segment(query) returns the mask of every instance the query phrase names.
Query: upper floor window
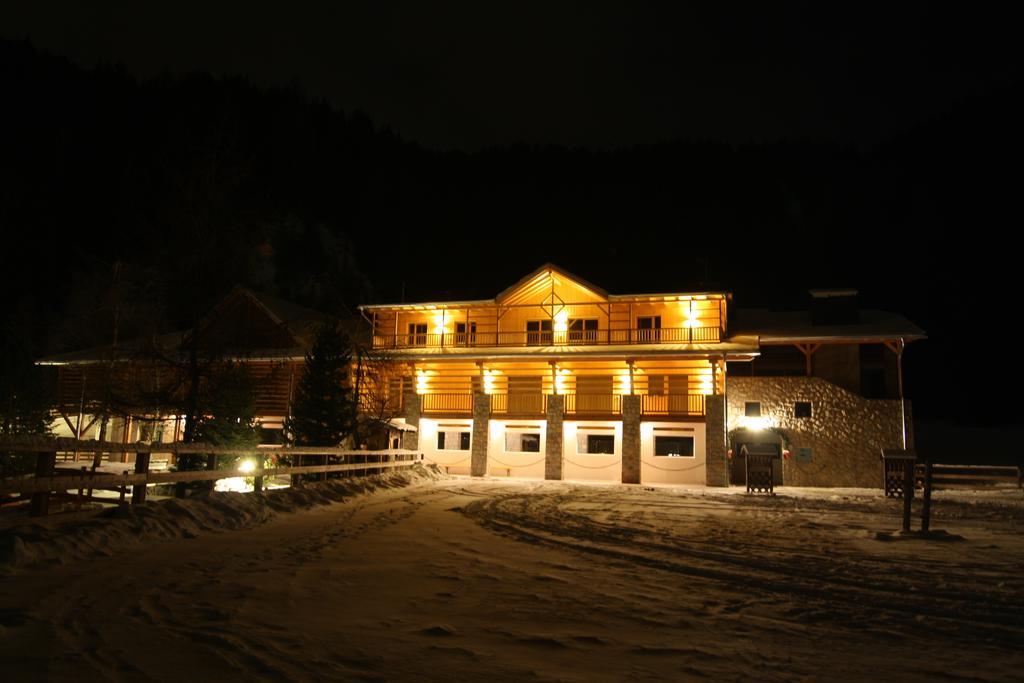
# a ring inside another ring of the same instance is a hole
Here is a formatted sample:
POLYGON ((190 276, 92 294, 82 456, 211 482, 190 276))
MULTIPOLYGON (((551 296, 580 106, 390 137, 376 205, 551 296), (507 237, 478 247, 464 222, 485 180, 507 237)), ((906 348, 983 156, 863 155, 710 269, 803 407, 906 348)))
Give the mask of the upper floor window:
POLYGON ((744 411, 745 417, 761 417, 761 402, 745 402, 744 411))
POLYGON ((593 343, 597 341, 598 319, 570 319, 568 322, 568 343, 593 343))
POLYGON ((413 346, 426 346, 427 340, 427 323, 409 323, 408 328, 408 345, 413 346))
POLYGON ((642 316, 637 318, 637 340, 640 342, 658 342, 661 338, 661 316, 642 316))
POLYGON ((551 345, 552 341, 552 321, 549 319, 545 320, 537 320, 527 321, 526 325, 527 337, 527 344, 534 345, 551 345))
POLYGON ((474 345, 476 342, 476 322, 469 322, 467 327, 467 323, 463 322, 456 323, 456 343, 460 345, 474 345))

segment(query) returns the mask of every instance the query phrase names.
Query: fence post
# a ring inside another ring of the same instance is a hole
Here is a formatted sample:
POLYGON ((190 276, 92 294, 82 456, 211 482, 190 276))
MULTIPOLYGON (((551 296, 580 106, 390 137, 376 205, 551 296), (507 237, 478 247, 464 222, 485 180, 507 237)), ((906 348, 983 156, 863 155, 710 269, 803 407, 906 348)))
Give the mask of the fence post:
MULTIPOLYGON (((136 457, 134 471, 135 474, 143 474, 148 475, 151 455, 149 452, 137 452, 136 457)), ((132 504, 140 504, 145 503, 146 498, 147 486, 146 481, 141 484, 137 484, 133 485, 132 494, 132 504)))
POLYGON ((264 458, 258 457, 254 478, 254 493, 258 494, 262 492, 263 486, 264 458))
MULTIPOLYGON (((37 454, 36 467, 36 481, 46 477, 52 478, 56 457, 56 451, 46 451, 37 454)), ((50 496, 50 490, 44 492, 40 491, 32 494, 30 512, 31 516, 44 516, 48 513, 50 496)))
POLYGON ((930 510, 932 487, 932 463, 930 459, 925 462, 925 467, 923 487, 922 519, 921 526, 921 531, 927 533, 930 527, 930 510))
MULTIPOLYGON (((301 467, 303 464, 303 456, 299 454, 292 454, 290 458, 294 467, 301 467)), ((291 476, 291 487, 299 487, 302 483, 302 475, 294 473, 291 476)))
POLYGON ((912 502, 914 495, 915 482, 914 480, 915 460, 908 458, 905 464, 903 494, 903 513, 902 528, 904 532, 909 532, 911 528, 911 518, 912 502))
MULTIPOLYGON (((75 507, 77 512, 81 510, 83 493, 84 489, 84 484, 80 483, 78 488, 75 507)), ((87 467, 83 466, 80 469, 81 473, 81 477, 84 479, 86 476, 87 471, 87 467)))
MULTIPOLYGON (((323 462, 324 466, 328 466, 330 463, 330 458, 329 454, 325 453, 323 457, 323 462)), ((328 477, 328 472, 325 471, 321 473, 320 481, 326 481, 328 477)))

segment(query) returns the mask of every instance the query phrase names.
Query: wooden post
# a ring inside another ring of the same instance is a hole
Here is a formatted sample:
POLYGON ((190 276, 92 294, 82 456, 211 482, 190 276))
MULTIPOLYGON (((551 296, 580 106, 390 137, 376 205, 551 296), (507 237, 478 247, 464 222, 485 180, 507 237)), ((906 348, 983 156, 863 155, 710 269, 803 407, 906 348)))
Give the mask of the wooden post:
MULTIPOLYGON (((323 458, 323 462, 324 466, 329 465, 329 454, 324 454, 323 458)), ((320 481, 326 481, 328 477, 328 472, 327 471, 321 473, 320 481)))
MULTIPOLYGON (((291 459, 294 467, 301 467, 303 464, 303 455, 295 454, 291 456, 291 459)), ((291 474, 291 486, 296 487, 300 486, 302 482, 302 474, 291 474)))
MULTIPOLYGON (((217 471, 218 454, 208 454, 206 469, 208 471, 217 471)), ((204 482, 210 492, 215 491, 216 480, 208 480, 210 481, 204 482)))
POLYGON ((258 457, 254 479, 254 493, 258 494, 263 492, 263 481, 264 461, 262 457, 258 457))
MULTIPOLYGON (((135 474, 147 474, 148 476, 151 454, 148 452, 138 452, 136 455, 135 466, 134 470, 135 474)), ((133 485, 132 498, 132 505, 145 503, 146 497, 147 486, 145 482, 133 485)))
POLYGON ((930 512, 932 485, 932 462, 928 459, 925 463, 925 468, 923 488, 923 497, 922 512, 921 531, 927 533, 930 528, 930 512))
MULTIPOLYGON (((77 492, 76 503, 76 510, 79 511, 81 510, 84 487, 82 484, 80 484, 77 492)), ((83 466, 80 468, 81 472, 81 476, 84 478, 87 472, 87 467, 83 466)))
MULTIPOLYGON (((41 452, 37 454, 36 469, 35 475, 37 480, 48 477, 52 479, 56 458, 56 451, 41 452)), ((30 511, 31 516, 44 516, 48 514, 50 495, 50 491, 42 492, 32 493, 30 511)))
POLYGON ((122 505, 125 503, 126 492, 127 488, 127 478, 129 473, 128 470, 123 470, 123 476, 124 478, 119 488, 119 504, 122 505))
POLYGON ((911 518, 912 502, 914 495, 914 475, 915 461, 909 458, 905 463, 903 494, 903 511, 902 530, 908 533, 911 529, 911 518))

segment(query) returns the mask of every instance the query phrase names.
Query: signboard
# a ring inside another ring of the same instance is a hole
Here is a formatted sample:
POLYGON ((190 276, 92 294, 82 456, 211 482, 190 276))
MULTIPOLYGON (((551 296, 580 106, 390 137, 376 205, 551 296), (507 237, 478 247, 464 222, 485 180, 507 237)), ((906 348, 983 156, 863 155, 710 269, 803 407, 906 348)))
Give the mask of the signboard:
POLYGON ((796 463, 810 463, 812 459, 812 453, 811 448, 806 447, 802 447, 797 450, 796 459, 796 463))

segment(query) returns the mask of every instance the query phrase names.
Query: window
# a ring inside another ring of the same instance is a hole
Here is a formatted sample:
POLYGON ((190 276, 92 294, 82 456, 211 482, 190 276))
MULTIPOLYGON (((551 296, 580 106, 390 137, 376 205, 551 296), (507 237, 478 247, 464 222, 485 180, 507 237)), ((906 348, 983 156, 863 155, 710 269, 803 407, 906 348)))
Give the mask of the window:
POLYGON ((745 402, 744 413, 745 417, 761 417, 761 402, 745 402))
POLYGON ((660 396, 665 394, 665 375, 648 375, 648 394, 660 396))
POLYGON ((549 319, 541 320, 527 321, 526 325, 527 335, 527 344, 532 345, 550 345, 552 342, 552 321, 549 319))
POLYGON ((660 332, 661 328, 661 316, 646 316, 637 318, 637 341, 642 342, 658 342, 661 338, 660 332))
POLYGON ((581 431, 577 433, 577 453, 582 454, 614 454, 614 434, 589 433, 581 431))
POLYGON ((569 343, 593 343, 597 341, 598 319, 570 319, 568 322, 568 339, 569 343))
POLYGON ((410 323, 408 326, 408 345, 413 346, 426 346, 427 334, 427 323, 410 323))
POLYGON ((437 436, 437 450, 459 450, 463 451, 470 450, 470 431, 444 430, 446 431, 438 431, 437 436))
POLYGON ((540 436, 539 432, 529 432, 508 430, 505 434, 505 451, 510 453, 523 452, 540 452, 540 436))
POLYGON ((664 457, 694 457, 694 438, 687 436, 654 436, 655 448, 655 456, 664 457))
POLYGON ((812 409, 811 402, 799 401, 794 403, 794 417, 799 418, 808 418, 812 417, 812 409))
POLYGON ((476 322, 472 322, 468 323, 468 337, 467 334, 467 323, 463 322, 459 323, 456 323, 456 344, 463 345, 474 345, 476 340, 476 322))

